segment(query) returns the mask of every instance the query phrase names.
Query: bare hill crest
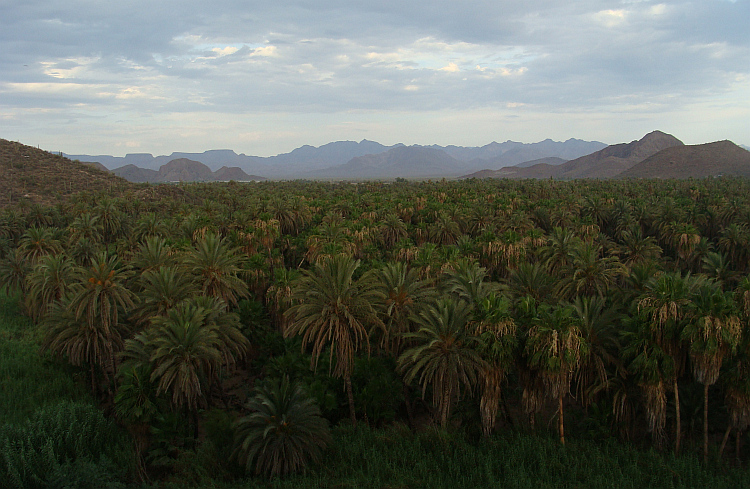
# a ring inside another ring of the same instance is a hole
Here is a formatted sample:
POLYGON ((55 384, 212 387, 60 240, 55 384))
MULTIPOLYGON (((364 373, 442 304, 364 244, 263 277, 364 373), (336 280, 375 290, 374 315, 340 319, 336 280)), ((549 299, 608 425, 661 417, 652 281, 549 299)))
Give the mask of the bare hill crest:
POLYGON ((198 161, 191 160, 187 158, 177 158, 161 166, 158 171, 140 167, 130 164, 117 168, 111 172, 133 182, 149 182, 153 183, 231 181, 253 181, 266 180, 262 177, 249 175, 240 168, 223 166, 215 172, 211 171, 210 167, 198 161))
POLYGON ((571 160, 559 165, 550 165, 545 162, 523 168, 515 167, 506 167, 496 171, 498 178, 510 178, 517 179, 530 178, 545 179, 549 178, 560 179, 596 178, 600 179, 611 178, 632 167, 652 155, 664 149, 675 146, 683 146, 682 142, 673 136, 659 131, 653 131, 639 140, 609 146, 599 151, 571 160))
POLYGON ((51 204, 63 201, 69 196, 84 191, 118 190, 120 191, 131 190, 135 187, 125 180, 99 168, 66 158, 62 156, 16 142, 0 139, 0 207, 13 205, 23 201, 32 203, 51 204))
POLYGON ((619 175, 620 178, 672 178, 676 179, 713 177, 724 176, 735 176, 750 177, 750 151, 745 149, 727 140, 704 144, 684 146, 677 146, 665 149, 651 156, 619 175))

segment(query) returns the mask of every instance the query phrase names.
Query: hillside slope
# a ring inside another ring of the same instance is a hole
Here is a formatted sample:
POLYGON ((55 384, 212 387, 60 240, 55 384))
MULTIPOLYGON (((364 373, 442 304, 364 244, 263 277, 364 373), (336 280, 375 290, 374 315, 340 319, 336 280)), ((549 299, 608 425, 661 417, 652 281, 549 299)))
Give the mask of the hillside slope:
POLYGON ((133 184, 117 176, 89 165, 66 158, 62 156, 16 142, 0 139, 0 207, 4 207, 24 201, 32 203, 49 204, 60 202, 71 195, 83 191, 123 191, 135 189, 133 184))
POLYGON ((750 152, 729 141, 725 140, 700 145, 680 146, 668 148, 653 155, 619 175, 620 178, 673 178, 677 179, 715 177, 720 176, 735 176, 750 177, 750 152))
POLYGON ((544 179, 551 178, 565 180, 584 178, 593 178, 602 179, 611 178, 634 166, 650 156, 664 149, 675 146, 683 146, 682 142, 673 136, 659 131, 653 131, 639 140, 608 146, 601 150, 556 166, 543 163, 524 168, 516 167, 508 167, 498 170, 499 178, 511 178, 515 179, 534 178, 544 179))

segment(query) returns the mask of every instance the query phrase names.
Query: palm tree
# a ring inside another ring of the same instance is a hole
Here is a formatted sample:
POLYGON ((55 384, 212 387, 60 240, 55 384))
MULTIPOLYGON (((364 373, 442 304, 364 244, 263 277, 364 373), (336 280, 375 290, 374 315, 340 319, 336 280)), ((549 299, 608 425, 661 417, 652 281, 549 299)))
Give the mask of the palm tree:
POLYGON ((405 334, 413 332, 410 318, 426 303, 434 296, 434 289, 426 282, 419 279, 419 270, 409 267, 403 262, 389 262, 384 267, 377 271, 377 282, 376 286, 384 300, 380 313, 383 317, 382 321, 385 326, 385 334, 383 338, 383 345, 396 359, 401 354, 405 334))
POLYGON ((486 269, 479 266, 476 262, 463 258, 455 263, 452 267, 446 270, 443 285, 446 291, 454 295, 458 298, 472 304, 478 303, 485 298, 491 293, 493 288, 491 284, 484 281, 486 274, 486 269))
POLYGON ((239 298, 249 295, 247 284, 238 276, 240 272, 243 258, 234 248, 230 248, 224 238, 209 232, 204 238, 198 240, 195 247, 185 258, 185 265, 193 274, 196 282, 203 295, 220 298, 229 305, 237 305, 239 298))
POLYGON ((398 360, 398 368, 404 374, 405 382, 409 383, 418 378, 424 395, 428 386, 432 385, 433 395, 433 403, 436 408, 441 427, 446 428, 454 399, 459 398, 462 385, 471 390, 476 383, 479 375, 486 367, 476 348, 478 341, 477 337, 470 334, 467 327, 471 317, 471 306, 466 302, 453 299, 438 299, 434 304, 430 304, 413 319, 419 328, 417 332, 405 335, 406 339, 415 345, 400 356, 398 360))
POLYGON ((62 249, 60 242, 55 237, 53 230, 50 228, 41 228, 31 227, 25 232, 19 241, 18 248, 18 253, 32 264, 35 263, 45 256, 60 253, 62 249))
POLYGON ((4 259, 0 259, 0 290, 4 290, 7 296, 17 292, 21 292, 21 300, 23 301, 27 285, 26 278, 30 270, 28 263, 23 257, 20 251, 13 248, 4 259))
POLYGON ((124 282, 132 274, 127 268, 121 267, 116 257, 108 257, 102 254, 98 259, 94 259, 90 268, 79 270, 80 283, 75 286, 69 306, 74 313, 77 321, 85 321, 90 329, 100 331, 105 339, 108 353, 108 370, 114 374, 117 367, 115 352, 119 346, 118 331, 120 314, 119 309, 127 311, 134 306, 133 293, 125 287, 124 282))
POLYGON ((538 370, 543 378, 548 395, 558 401, 558 423, 559 433, 561 444, 565 444, 564 431, 564 419, 563 402, 565 395, 570 391, 570 382, 583 357, 588 353, 588 346, 583 338, 577 321, 573 315, 573 307, 560 305, 556 306, 542 305, 538 310, 539 316, 534 319, 525 348, 526 354, 529 359, 529 365, 538 370))
POLYGON ((724 358, 736 349, 742 333, 742 328, 731 293, 724 293, 716 283, 707 283, 700 288, 693 298, 691 306, 691 319, 685 327, 682 333, 682 338, 690 344, 690 355, 692 362, 693 375, 704 387, 704 463, 708 462, 708 392, 709 386, 717 382, 724 358))
POLYGON ((573 303, 573 315, 577 319, 582 335, 588 346, 587 354, 582 356, 579 368, 575 379, 579 397, 585 408, 598 393, 609 389, 611 368, 614 367, 615 373, 622 373, 622 367, 619 355, 621 347, 618 336, 622 316, 614 305, 609 305, 604 297, 595 296, 591 297, 577 297, 573 303))
POLYGON ((351 381, 355 353, 365 345, 369 350, 368 326, 381 324, 374 307, 382 299, 374 285, 373 276, 368 274, 359 279, 354 279, 354 274, 360 263, 347 255, 336 255, 316 263, 312 270, 303 270, 303 276, 293 285, 292 298, 294 304, 287 312, 288 326, 284 333, 286 337, 302 335, 302 349, 312 344, 312 368, 316 367, 318 359, 325 347, 330 346, 332 355, 336 356, 336 364, 332 375, 344 379, 349 405, 351 422, 356 423, 356 419, 351 381))
POLYGON ((160 267, 173 265, 176 261, 176 257, 174 251, 167 243, 165 239, 159 236, 148 236, 141 244, 138 250, 133 257, 132 264, 134 267, 142 272, 160 268, 160 267))
POLYGON ((107 252, 109 252, 108 245, 116 239, 123 227, 123 214, 113 200, 102 199, 94 209, 94 216, 98 217, 98 222, 102 229, 102 234, 107 246, 107 252))
POLYGON ((457 238, 461 235, 460 225, 455 221, 445 212, 441 211, 437 216, 434 224, 430 230, 430 237, 432 242, 441 245, 450 245, 455 243, 457 238))
POLYGON ((75 313, 70 307, 70 298, 66 296, 52 304, 42 323, 44 334, 42 348, 49 351, 58 356, 65 356, 73 366, 82 366, 87 363, 90 369, 92 393, 97 396, 96 367, 102 368, 106 378, 109 379, 107 366, 112 364, 112 358, 113 352, 122 349, 124 328, 118 323, 105 325, 98 321, 89 322, 81 317, 77 317, 75 313))
POLYGON ((172 406, 177 409, 184 408, 191 416, 195 436, 198 432, 197 406, 204 401, 209 382, 222 363, 222 342, 215 328, 206 325, 207 310, 191 302, 185 301, 168 311, 167 315, 154 318, 151 326, 134 338, 125 342, 125 350, 122 356, 127 368, 149 365, 151 369, 150 381, 155 383, 157 396, 166 392, 170 397, 172 406))
POLYGON ((74 243, 82 239, 87 239, 94 242, 98 242, 101 239, 103 230, 101 225, 98 222, 98 217, 95 216, 88 212, 84 212, 75 218, 69 227, 70 233, 70 242, 74 243))
POLYGON ((581 244, 580 240, 569 228, 554 227, 548 238, 548 244, 540 252, 541 259, 553 274, 557 273, 568 266, 572 265, 574 258, 574 251, 581 244))
POLYGON ((665 382, 674 376, 674 361, 653 338, 650 322, 641 314, 630 321, 630 327, 624 331, 623 336, 624 347, 622 356, 624 361, 628 362, 627 367, 630 374, 634 375, 645 396, 645 406, 649 428, 654 444, 661 449, 664 439, 664 429, 666 422, 667 399, 665 382))
POLYGON ((254 468, 255 474, 265 474, 271 476, 283 476, 302 470, 309 462, 319 462, 323 451, 330 440, 330 435, 327 420, 321 416, 320 411, 313 398, 307 395, 298 382, 291 383, 288 377, 269 381, 266 385, 258 387, 246 406, 251 413, 237 420, 234 426, 235 432, 235 446, 232 456, 249 472, 254 468))
POLYGON ((514 356, 518 341, 516 324, 510 312, 510 303, 505 297, 497 295, 490 295, 480 300, 475 311, 475 321, 477 326, 475 332, 479 339, 478 351, 485 362, 485 367, 481 375, 482 381, 482 395, 480 401, 480 410, 482 418, 483 435, 489 436, 494 428, 502 392, 502 385, 508 372, 514 363, 514 356))
POLYGON ((651 279, 646 286, 646 290, 638 302, 638 309, 644 312, 648 318, 654 340, 664 352, 672 358, 673 364, 672 386, 675 400, 675 454, 679 453, 681 434, 681 425, 678 380, 681 373, 685 358, 681 336, 685 318, 693 291, 700 284, 701 280, 691 277, 689 273, 684 277, 677 273, 665 273, 651 279))
POLYGON ((635 265, 658 259, 661 256, 662 250, 658 245, 656 239, 650 236, 646 237, 643 236, 640 225, 622 233, 622 243, 617 250, 624 256, 623 264, 630 269, 635 265))
POLYGON ((140 322, 145 322, 157 316, 166 316, 168 311, 182 301, 188 299, 198 290, 190 277, 181 269, 174 266, 164 266, 159 268, 148 270, 139 277, 138 282, 141 288, 138 295, 140 299, 137 306, 133 310, 133 316, 140 322))
POLYGON ((553 279, 547 272, 545 267, 538 262, 535 263, 523 262, 516 269, 512 271, 507 281, 507 285, 511 294, 514 298, 518 298, 528 296, 533 297, 536 301, 541 302, 550 298, 552 290, 553 279))
POLYGON ((572 262, 563 268, 563 277, 558 283, 556 290, 560 296, 571 299, 580 295, 592 296, 596 295, 601 297, 605 295, 610 287, 616 282, 618 278, 624 275, 626 270, 616 257, 600 257, 598 247, 589 243, 585 243, 572 250, 572 262))
MULTIPOLYGON (((740 461, 739 454, 741 433, 750 426, 750 359, 747 354, 747 343, 738 356, 733 359, 732 365, 722 375, 721 380, 725 390, 725 401, 729 416, 729 422, 719 452, 719 459, 721 459, 730 431, 734 428, 736 435, 736 442, 735 455, 738 463, 740 461)), ((743 335, 746 343, 747 335, 743 335)))
POLYGON ((402 239, 408 237, 407 229, 405 224, 397 214, 388 213, 379 227, 380 237, 386 249, 390 249, 394 247, 395 244, 402 239))
POLYGON ((37 321, 44 316, 52 303, 63 298, 71 289, 75 276, 75 270, 73 262, 65 255, 48 255, 43 258, 27 277, 27 291, 26 299, 27 309, 33 319, 37 321))

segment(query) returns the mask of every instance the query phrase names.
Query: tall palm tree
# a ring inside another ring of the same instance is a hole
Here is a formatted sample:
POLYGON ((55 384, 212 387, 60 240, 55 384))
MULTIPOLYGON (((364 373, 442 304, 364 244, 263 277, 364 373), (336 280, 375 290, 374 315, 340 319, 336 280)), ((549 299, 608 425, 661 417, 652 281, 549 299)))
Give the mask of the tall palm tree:
POLYGON ((294 304, 287 312, 288 326, 284 333, 285 337, 302 335, 302 348, 312 345, 312 367, 316 366, 320 355, 326 347, 331 347, 331 357, 335 355, 336 359, 333 375, 344 379, 348 399, 351 422, 356 423, 356 419, 351 379, 355 353, 364 346, 369 349, 369 327, 380 323, 374 305, 383 300, 374 285, 372 275, 368 274, 358 279, 354 279, 354 274, 360 263, 347 255, 336 255, 316 263, 312 270, 303 270, 303 276, 293 285, 292 298, 294 304))
POLYGON ((700 288, 692 299, 690 320, 685 327, 682 333, 682 338, 690 344, 689 348, 693 373, 696 380, 704 386, 704 463, 708 458, 708 392, 709 386, 717 382, 724 358, 736 349, 742 333, 742 328, 731 293, 726 293, 721 290, 720 286, 714 283, 707 283, 700 288))
POLYGON ((402 354, 398 360, 398 368, 404 375, 406 383, 410 383, 417 378, 422 387, 424 397, 428 385, 433 387, 433 401, 441 427, 446 428, 454 400, 460 397, 461 386, 471 390, 477 382, 479 374, 484 370, 485 364, 476 348, 478 341, 477 336, 471 335, 467 326, 471 318, 471 306, 465 302, 450 298, 440 299, 426 307, 413 319, 419 328, 417 332, 405 335, 408 341, 413 342, 414 346, 402 354))
POLYGON ((679 453, 681 434, 681 425, 678 380, 684 366, 685 356, 681 335, 692 294, 702 280, 688 274, 684 277, 677 273, 665 273, 651 279, 646 285, 646 289, 638 302, 638 309, 644 312, 648 318, 654 340, 666 354, 672 358, 673 364, 671 383, 674 395, 675 411, 675 453, 679 453))
POLYGON ((235 433, 235 447, 232 455, 249 473, 254 466, 256 474, 265 474, 271 476, 283 476, 302 470, 309 462, 317 462, 321 459, 323 450, 330 441, 330 435, 327 420, 321 416, 320 410, 314 400, 303 389, 300 383, 292 383, 287 376, 281 379, 275 379, 255 389, 254 395, 246 405, 251 414, 238 419, 234 425, 235 433))
POLYGON ((173 266, 165 266, 148 270, 137 279, 140 290, 138 294, 139 300, 133 311, 133 315, 138 322, 144 323, 157 316, 166 316, 168 311, 197 292, 197 288, 191 277, 180 268, 173 266))
POLYGON ((18 248, 18 253, 32 264, 37 262, 44 256, 61 253, 62 247, 60 241, 56 238, 52 228, 44 228, 30 227, 23 235, 19 241, 18 248))
POLYGON ((621 245, 619 246, 618 250, 623 257, 623 263, 626 267, 631 268, 636 265, 658 259, 661 256, 662 250, 658 245, 656 239, 650 236, 644 237, 639 225, 622 233, 621 245))
POLYGON ((478 303, 489 295, 493 289, 493 285, 485 281, 487 273, 485 268, 479 266, 476 262, 462 258, 446 271, 444 275, 443 286, 446 291, 467 302, 473 304, 478 303))
POLYGON ((249 293, 247 285, 239 276, 244 258, 234 248, 230 248, 225 239, 209 232, 204 238, 198 240, 195 247, 185 258, 185 266, 194 276, 196 282, 203 295, 216 297, 231 305, 237 305, 239 298, 247 296, 249 293))
POLYGON ((664 430, 666 422, 667 397, 665 383, 674 376, 675 365, 672 357, 666 353, 658 343, 654 341, 649 320, 641 313, 628 322, 629 327, 623 333, 623 351, 622 358, 627 364, 628 372, 634 376, 645 396, 645 407, 647 415, 647 420, 654 444, 660 449, 664 440, 664 430))
POLYGON ((618 311, 615 305, 608 304, 605 298, 599 296, 587 297, 576 297, 572 304, 574 316, 577 320, 583 337, 588 345, 587 353, 581 357, 580 365, 575 377, 578 395, 583 405, 587 406, 598 393, 609 389, 611 373, 621 374, 623 369, 619 355, 621 347, 618 336, 622 316, 618 311))
POLYGON ((117 340, 120 314, 119 310, 122 309, 127 312, 134 307, 134 294, 126 288, 124 282, 131 276, 131 271, 121 265, 115 256, 109 257, 102 255, 97 259, 93 259, 91 267, 79 270, 79 283, 74 287, 69 306, 76 316, 76 320, 84 320, 90 329, 100 330, 106 341, 108 355, 106 368, 112 373, 116 373, 117 364, 115 353, 119 345, 117 340))
POLYGON ((380 238, 387 250, 393 248, 396 243, 402 239, 408 236, 407 228, 406 225, 397 214, 388 213, 379 227, 380 238))
POLYGON ((582 335, 577 321, 573 314, 573 307, 561 305, 555 306, 543 305, 538 309, 539 315, 533 322, 533 326, 529 332, 525 348, 530 365, 538 370, 543 378, 548 395, 558 401, 558 427, 561 444, 565 444, 564 431, 564 418, 563 401, 570 389, 570 382, 581 361, 588 351, 588 346, 582 335))
POLYGON ((0 290, 4 290, 5 293, 9 295, 17 292, 21 292, 21 301, 23 301, 26 291, 27 285, 26 278, 30 270, 29 264, 24 258, 21 252, 13 248, 4 259, 0 259, 0 290))
POLYGON ((553 279, 542 264, 538 262, 534 263, 527 262, 523 262, 514 270, 510 274, 507 281, 507 285, 510 292, 513 297, 518 298, 528 296, 533 297, 537 302, 542 302, 550 298, 553 286, 553 279))
POLYGON ((94 242, 100 241, 103 231, 102 227, 98 221, 98 217, 93 215, 89 212, 84 212, 75 218, 69 227, 70 233, 70 242, 74 243, 82 239, 87 239, 94 242))
POLYGON ((88 322, 85 318, 76 316, 75 312, 70 308, 70 297, 66 296, 61 300, 57 301, 52 304, 42 322, 44 333, 42 348, 49 351, 58 356, 65 356, 73 366, 89 365, 90 371, 92 393, 97 396, 96 367, 102 368, 105 378, 109 379, 108 366, 112 364, 112 356, 114 351, 118 351, 122 348, 124 329, 122 324, 118 323, 106 325, 99 321, 88 322))
POLYGON ((548 238, 548 244, 540 250, 540 255, 541 259, 552 273, 557 273, 568 266, 572 265, 574 258, 574 251, 581 243, 580 239, 568 228, 554 227, 548 238))
POLYGON ((475 309, 476 334, 479 340, 478 350, 485 363, 482 373, 482 392, 480 404, 483 432, 485 436, 489 436, 494 428, 500 400, 502 395, 502 385, 508 372, 513 367, 518 340, 516 324, 510 310, 510 302, 505 297, 493 294, 480 300, 475 309))
POLYGON ((157 392, 169 392, 173 405, 179 407, 186 406, 190 411, 194 411, 204 394, 207 378, 218 367, 221 360, 220 343, 218 336, 213 329, 204 327, 205 311, 185 301, 177 307, 169 311, 166 317, 159 317, 154 319, 153 329, 150 333, 150 341, 152 350, 151 359, 153 367, 152 379, 157 382, 157 392))
POLYGON ((33 319, 37 321, 45 315, 48 309, 55 301, 60 300, 70 291, 75 279, 75 265, 66 255, 50 255, 43 257, 27 277, 27 288, 26 301, 27 309, 33 319))
POLYGON ((563 277, 558 283, 555 289, 559 295, 570 300, 580 295, 592 296, 596 295, 602 297, 606 294, 609 288, 614 285, 618 278, 624 275, 626 270, 617 258, 609 256, 600 258, 598 247, 589 243, 585 243, 572 250, 572 262, 563 268, 563 277))
POLYGON ((140 246, 133 257, 132 264, 135 268, 143 272, 150 270, 157 269, 161 267, 173 265, 177 261, 174 250, 168 245, 165 238, 158 236, 147 236, 140 246))
POLYGON ((412 332, 411 317, 434 296, 435 289, 419 278, 419 270, 408 267, 404 262, 390 262, 376 272, 377 278, 376 286, 383 300, 380 312, 385 328, 385 333, 383 337, 383 345, 396 359, 401 354, 404 341, 404 335, 412 332))

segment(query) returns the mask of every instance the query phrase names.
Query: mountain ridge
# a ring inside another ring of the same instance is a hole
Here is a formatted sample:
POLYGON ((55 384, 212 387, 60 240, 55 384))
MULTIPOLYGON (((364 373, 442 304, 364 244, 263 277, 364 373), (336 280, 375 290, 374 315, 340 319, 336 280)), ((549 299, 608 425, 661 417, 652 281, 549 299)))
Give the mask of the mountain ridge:
MULTIPOLYGON (((320 170, 340 167, 359 157, 386 153, 394 149, 407 146, 400 143, 389 146, 364 139, 358 142, 350 141, 333 142, 317 147, 305 145, 290 152, 268 157, 259 157, 236 153, 232 150, 210 150, 203 153, 192 153, 174 152, 168 156, 156 156, 146 153, 132 153, 122 157, 103 155, 69 155, 69 157, 83 161, 100 163, 110 170, 125 174, 133 175, 141 181, 151 181, 153 174, 145 172, 141 175, 127 165, 134 165, 145 170, 157 171, 171 160, 184 158, 203 163, 214 172, 222 166, 235 166, 248 173, 270 178, 284 179, 295 178, 312 178, 317 174, 331 174, 320 170)), ((434 145, 428 146, 416 145, 412 146, 441 151, 461 163, 455 169, 451 168, 432 177, 455 176, 462 171, 477 170, 492 165, 516 164, 545 157, 575 158, 605 147, 604 143, 571 138, 564 142, 558 142, 546 139, 537 143, 524 143, 509 141, 502 143, 493 142, 480 147, 444 146, 434 145)), ((394 178, 400 175, 390 175, 394 178)))

